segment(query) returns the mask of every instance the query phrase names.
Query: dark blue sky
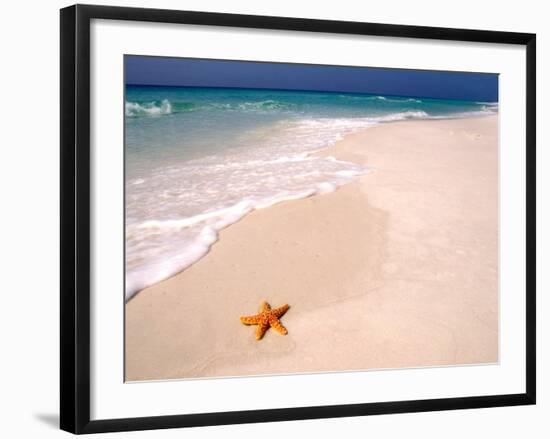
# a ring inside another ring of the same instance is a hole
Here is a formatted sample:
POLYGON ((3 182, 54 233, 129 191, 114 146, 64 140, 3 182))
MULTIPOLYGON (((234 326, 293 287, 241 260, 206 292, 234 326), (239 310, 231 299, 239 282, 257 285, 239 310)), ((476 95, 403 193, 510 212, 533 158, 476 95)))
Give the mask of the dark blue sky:
POLYGON ((498 102, 498 74, 410 70, 361 67, 352 67, 275 63, 177 58, 134 56, 126 55, 125 60, 126 84, 184 86, 258 88, 367 93, 390 95, 498 102))

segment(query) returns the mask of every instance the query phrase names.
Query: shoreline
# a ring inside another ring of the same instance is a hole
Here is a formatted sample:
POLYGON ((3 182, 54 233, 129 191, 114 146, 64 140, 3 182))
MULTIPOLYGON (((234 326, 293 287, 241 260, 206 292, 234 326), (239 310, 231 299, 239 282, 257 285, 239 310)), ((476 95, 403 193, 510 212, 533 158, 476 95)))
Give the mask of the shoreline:
MULTIPOLYGON (((168 276, 158 281, 156 281, 132 293, 125 292, 125 303, 127 303, 143 290, 150 288, 175 276, 177 276, 201 260, 211 251, 213 246, 217 244, 220 239, 221 232, 231 226, 240 221, 253 212, 291 201, 297 201, 338 191, 343 187, 358 182, 354 180, 335 187, 333 191, 324 192, 319 189, 315 192, 305 196, 301 195, 291 196, 285 199, 277 201, 265 207, 254 208, 233 222, 216 231, 217 237, 215 241, 209 245, 208 250, 188 265, 168 276)), ((312 152, 306 155, 314 157, 323 157, 332 156, 338 160, 341 160, 367 167, 367 171, 363 175, 357 176, 357 180, 369 174, 370 170, 367 163, 356 156, 352 158, 337 157, 338 153, 334 154, 331 151, 341 142, 350 136, 356 135, 370 129, 388 124, 400 124, 409 122, 434 121, 476 119, 486 117, 497 117, 497 115, 491 114, 479 114, 479 115, 468 117, 458 117, 458 116, 446 118, 422 119, 410 119, 380 122, 367 128, 364 128, 356 132, 345 135, 344 138, 339 140, 334 144, 312 152)))
POLYGON ((399 121, 377 125, 349 135, 332 146, 316 154, 367 165, 373 170, 333 192, 279 203, 267 209, 255 210, 221 231, 218 240, 203 257, 178 274, 136 293, 126 304, 126 380, 141 380, 365 369, 487 363, 498 360, 497 245, 498 241, 497 180, 497 115, 471 118, 399 121), (250 328, 238 323, 239 315, 255 313, 264 298, 276 306, 289 302, 291 309, 282 319, 290 334, 284 337, 268 332, 262 342, 255 341, 250 328), (465 291, 456 278, 476 287, 471 274, 479 281, 480 298, 465 291), (360 341, 374 348, 371 352, 355 352, 352 345, 360 341), (482 233, 459 219, 467 211, 482 233), (468 308, 474 315, 460 319, 452 313, 468 308), (452 291, 438 301, 436 287, 452 291), (181 317, 204 312, 204 317, 189 320, 181 317), (477 246, 482 255, 473 254, 469 248, 477 246), (422 349, 426 339, 431 339, 431 347, 422 349), (338 316, 344 314, 346 322, 342 325, 338 316), (462 233, 452 229, 462 224, 462 233), (333 358, 319 360, 325 353, 333 358), (368 319, 359 310, 368 310, 368 319))

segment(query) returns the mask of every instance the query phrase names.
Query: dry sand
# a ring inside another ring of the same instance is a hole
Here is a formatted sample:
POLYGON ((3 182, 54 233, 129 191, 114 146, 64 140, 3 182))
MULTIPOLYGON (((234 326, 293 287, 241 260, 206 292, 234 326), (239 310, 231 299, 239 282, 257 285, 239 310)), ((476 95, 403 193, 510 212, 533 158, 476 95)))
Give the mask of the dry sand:
POLYGON ((126 306, 126 380, 141 380, 410 367, 498 362, 498 165, 497 116, 468 119, 387 123, 349 136, 323 153, 372 166, 372 172, 332 193, 284 203, 251 213, 242 220, 224 230, 208 255, 180 274, 138 293, 126 306), (255 341, 254 328, 241 325, 238 316, 256 313, 262 300, 268 300, 274 307, 287 303, 292 307, 281 320, 290 332, 284 337, 270 329, 262 341, 255 341))

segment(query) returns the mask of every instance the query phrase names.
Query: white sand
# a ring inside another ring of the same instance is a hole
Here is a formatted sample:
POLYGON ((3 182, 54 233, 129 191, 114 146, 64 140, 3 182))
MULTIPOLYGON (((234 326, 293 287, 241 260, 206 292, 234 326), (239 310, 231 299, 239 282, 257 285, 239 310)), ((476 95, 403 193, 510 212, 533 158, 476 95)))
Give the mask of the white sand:
POLYGON ((372 166, 373 172, 333 193, 284 203, 255 212, 224 230, 209 254, 179 275, 139 292, 126 306, 126 380, 136 380, 427 366, 497 362, 498 356, 498 167, 497 116, 470 119, 398 122, 381 125, 347 137, 325 153, 372 166), (254 314, 264 298, 276 307, 288 302, 291 308, 281 320, 290 333, 284 337, 270 330, 261 342, 254 339, 254 329, 240 324, 238 316, 254 314))

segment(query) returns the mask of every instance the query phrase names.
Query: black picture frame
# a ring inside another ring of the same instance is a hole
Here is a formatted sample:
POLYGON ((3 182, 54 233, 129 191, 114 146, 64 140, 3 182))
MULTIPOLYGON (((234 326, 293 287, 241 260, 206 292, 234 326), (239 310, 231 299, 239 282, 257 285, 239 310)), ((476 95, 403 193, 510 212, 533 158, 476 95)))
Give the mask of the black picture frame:
POLYGON ((535 186, 536 138, 536 34, 351 22, 296 18, 102 6, 75 5, 60 10, 60 64, 61 104, 60 117, 61 213, 60 364, 60 425, 62 429, 76 434, 184 427, 371 415, 535 404, 536 398, 536 271, 536 190, 535 186), (526 47, 526 196, 526 358, 525 393, 499 395, 293 408, 143 417, 137 418, 90 420, 90 123, 90 23, 91 19, 120 20, 314 32, 509 44, 522 45, 526 47))

